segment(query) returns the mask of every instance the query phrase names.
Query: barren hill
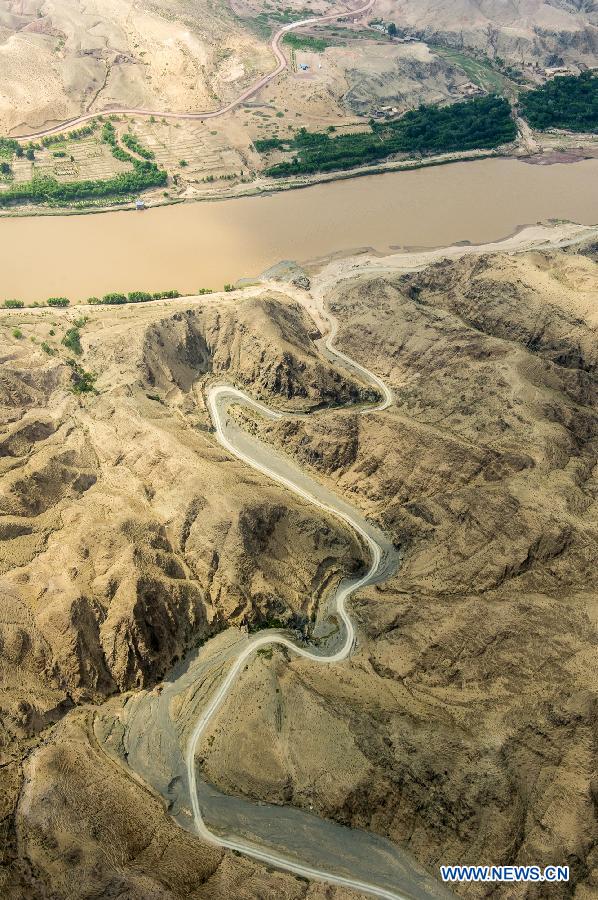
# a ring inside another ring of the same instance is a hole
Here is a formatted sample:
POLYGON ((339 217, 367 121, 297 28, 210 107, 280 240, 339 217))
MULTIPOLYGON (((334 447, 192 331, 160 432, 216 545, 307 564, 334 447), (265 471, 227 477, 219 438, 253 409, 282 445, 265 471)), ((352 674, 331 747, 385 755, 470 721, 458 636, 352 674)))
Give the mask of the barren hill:
MULTIPOLYGON (((393 579, 360 593, 351 610, 360 625, 358 652, 342 666, 321 667, 274 652, 254 657, 201 747, 202 772, 218 786, 241 796, 291 805, 390 837, 436 874, 438 860, 568 863, 579 898, 596 893, 595 764, 597 495, 596 318, 598 279, 595 249, 463 257, 406 276, 362 277, 338 285, 326 298, 340 323, 337 345, 386 379, 394 391, 394 406, 369 417, 336 406, 371 399, 371 390, 329 362, 318 347, 318 330, 291 288, 114 308, 6 311, 2 315, 0 482, 2 597, 0 610, 3 897, 95 897, 100 892, 130 897, 344 897, 347 893, 304 883, 202 844, 179 829, 156 796, 108 754, 96 725, 98 704, 115 714, 154 689, 185 652, 230 625, 305 621, 336 578, 360 565, 362 550, 345 529, 227 455, 213 439, 203 393, 207 379, 223 378, 282 408, 299 412, 320 406, 325 412, 276 424, 241 413, 239 419, 381 525, 402 550, 403 564, 393 579), (60 341, 67 328, 79 328, 82 353, 73 356, 60 341), (94 391, 82 391, 86 373, 97 376, 94 391)), ((544 896, 530 885, 525 897, 544 896)))

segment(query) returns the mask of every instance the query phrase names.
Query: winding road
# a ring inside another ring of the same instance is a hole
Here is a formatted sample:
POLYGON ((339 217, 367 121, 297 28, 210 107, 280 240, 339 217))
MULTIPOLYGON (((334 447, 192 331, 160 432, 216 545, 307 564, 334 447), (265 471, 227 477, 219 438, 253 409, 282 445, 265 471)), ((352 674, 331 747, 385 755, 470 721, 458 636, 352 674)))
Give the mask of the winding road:
POLYGON ((156 116, 162 118, 181 120, 201 120, 218 118, 233 110, 254 95, 288 67, 288 62, 281 47, 282 40, 286 34, 301 27, 333 21, 349 16, 357 16, 368 11, 374 6, 375 0, 368 0, 368 2, 354 10, 346 8, 337 13, 305 19, 282 26, 272 37, 270 45, 277 63, 273 71, 263 76, 231 102, 216 110, 200 112, 178 112, 110 106, 98 111, 82 115, 46 129, 16 136, 16 140, 28 140, 45 137, 75 128, 103 115, 115 115, 156 116))
MULTIPOLYGON (((202 736, 252 654, 261 647, 276 645, 283 646, 295 654, 320 665, 340 662, 350 656, 356 640, 354 626, 346 608, 347 601, 357 590, 387 577, 394 567, 389 552, 390 542, 376 537, 376 530, 363 525, 363 519, 343 503, 326 502, 293 477, 275 470, 242 447, 227 432, 227 410, 230 404, 243 403, 269 419, 283 419, 284 413, 272 410, 251 398, 243 391, 228 385, 214 385, 207 390, 207 402, 218 442, 234 456, 322 510, 340 519, 354 530, 367 549, 370 559, 369 567, 363 576, 341 582, 334 598, 336 612, 344 627, 342 645, 328 656, 296 644, 283 633, 270 631, 251 638, 239 654, 198 720, 188 741, 185 760, 195 828, 202 840, 251 856, 260 861, 308 878, 322 880, 391 900, 405 900, 412 895, 300 863, 270 849, 264 849, 239 838, 223 837, 210 830, 203 818, 197 789, 196 772, 196 753, 202 736)), ((328 315, 329 335, 325 342, 326 351, 339 362, 359 372, 368 383, 381 392, 381 402, 361 411, 365 413, 378 412, 388 407, 392 401, 392 393, 379 377, 334 348, 333 341, 338 325, 333 316, 328 315)))

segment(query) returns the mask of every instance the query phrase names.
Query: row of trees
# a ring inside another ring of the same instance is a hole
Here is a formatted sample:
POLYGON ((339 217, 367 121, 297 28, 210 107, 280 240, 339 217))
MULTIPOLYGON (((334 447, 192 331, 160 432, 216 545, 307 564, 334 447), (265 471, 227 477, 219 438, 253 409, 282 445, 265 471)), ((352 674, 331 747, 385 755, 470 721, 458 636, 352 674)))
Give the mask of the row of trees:
POLYGON ((90 297, 87 302, 92 305, 120 305, 130 303, 137 303, 165 299, 175 299, 181 296, 180 292, 176 290, 168 290, 152 293, 141 291, 134 291, 127 294, 114 292, 106 294, 102 298, 94 297, 90 297))
POLYGON ((167 173, 156 166, 146 162, 137 162, 133 171, 119 174, 108 179, 86 180, 62 183, 50 176, 37 176, 30 181, 11 185, 9 190, 0 194, 0 207, 6 207, 17 203, 26 201, 42 203, 56 201, 60 202, 135 194, 147 188, 163 186, 167 184, 167 173))
POLYGON ((127 132, 122 137, 122 142, 131 150, 147 160, 152 160, 156 157, 153 152, 142 145, 136 136, 129 132, 127 132))
MULTIPOLYGON (((167 182, 167 173, 148 159, 139 159, 130 155, 119 146, 115 130, 111 122, 106 122, 102 129, 102 139, 110 145, 113 154, 116 158, 131 163, 132 171, 118 174, 108 179, 98 179, 67 182, 59 182, 56 178, 46 175, 37 175, 29 182, 13 183, 7 192, 0 193, 0 207, 6 207, 22 202, 63 202, 120 196, 134 194, 149 188, 164 186, 167 182)), ((16 154, 19 143, 10 139, 0 139, 0 149, 9 145, 16 154)), ((26 156, 31 148, 27 149, 26 156)))
MULTIPOLYGON (((94 297, 88 298, 87 303, 91 305, 118 305, 130 303, 137 303, 168 299, 175 299, 181 297, 181 293, 176 288, 152 293, 144 291, 132 291, 127 294, 114 292, 106 294, 102 298, 94 297)), ((55 308, 67 308, 70 304, 70 300, 65 297, 50 297, 46 302, 47 306, 55 308)), ((2 302, 5 309, 22 309, 25 305, 24 301, 17 299, 7 299, 2 302)), ((200 288, 197 294, 209 294, 213 291, 208 288, 200 288)), ((44 305, 36 302, 32 305, 38 307, 44 305)))
POLYGON ((371 130, 365 133, 349 134, 333 137, 328 132, 312 132, 302 129, 289 141, 285 142, 275 138, 267 140, 268 149, 283 148, 296 151, 292 159, 267 168, 266 174, 276 177, 349 168, 377 161, 396 153, 431 154, 481 149, 490 149, 515 139, 516 129, 508 100, 494 96, 478 98, 444 107, 422 105, 417 109, 406 113, 402 118, 390 123, 371 123, 371 130))
POLYGON ((89 124, 82 126, 67 133, 59 133, 42 137, 40 142, 44 147, 48 147, 58 143, 62 143, 69 140, 77 140, 90 135, 94 133, 98 126, 98 121, 92 120, 89 124))

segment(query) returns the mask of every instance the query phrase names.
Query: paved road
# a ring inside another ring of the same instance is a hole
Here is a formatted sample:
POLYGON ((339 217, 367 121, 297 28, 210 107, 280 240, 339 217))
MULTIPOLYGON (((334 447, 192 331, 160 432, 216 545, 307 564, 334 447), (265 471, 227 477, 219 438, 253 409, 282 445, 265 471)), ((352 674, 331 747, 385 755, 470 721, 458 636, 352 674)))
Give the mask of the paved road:
POLYGON ((283 26, 273 36, 270 45, 277 62, 276 68, 270 73, 262 77, 230 103, 216 110, 201 112, 179 112, 152 110, 141 108, 123 108, 112 106, 99 111, 82 115, 46 129, 18 136, 18 140, 30 140, 55 134, 77 127, 102 115, 118 114, 123 115, 148 116, 180 120, 200 120, 217 118, 231 111, 254 95, 287 68, 288 62, 281 48, 282 40, 286 34, 301 27, 334 21, 347 16, 355 16, 366 12, 373 7, 375 0, 368 0, 368 2, 354 10, 346 8, 339 12, 325 16, 309 18, 283 26))
MULTIPOLYGON (((258 648, 275 644, 287 647, 292 652, 320 665, 340 662, 350 655, 355 643, 355 629, 346 608, 347 599, 358 590, 383 578, 386 574, 387 550, 375 536, 343 502, 325 502, 290 474, 275 470, 239 444, 234 437, 235 432, 227 432, 227 407, 232 403, 243 403, 271 419, 281 419, 285 415, 267 407, 251 398, 241 390, 227 385, 216 385, 209 389, 207 399, 218 442, 234 456, 274 480, 320 509, 341 519, 355 531, 369 552, 370 564, 365 574, 359 578, 340 585, 335 598, 336 613, 344 627, 344 639, 336 651, 326 656, 296 644, 283 634, 270 632, 256 636, 244 647, 198 719, 187 746, 186 757, 187 775, 195 825, 198 833, 204 840, 245 854, 264 862, 309 878, 319 879, 391 900, 406 900, 408 895, 373 884, 317 869, 288 858, 277 852, 258 847, 244 840, 220 836, 211 831, 203 820, 197 789, 195 757, 199 741, 245 665, 247 660, 258 648)), ((382 401, 363 412, 379 411, 388 407, 392 401, 392 393, 379 377, 334 348, 333 341, 337 328, 336 320, 329 316, 329 335, 326 341, 326 350, 344 365, 348 365, 381 391, 382 401)))

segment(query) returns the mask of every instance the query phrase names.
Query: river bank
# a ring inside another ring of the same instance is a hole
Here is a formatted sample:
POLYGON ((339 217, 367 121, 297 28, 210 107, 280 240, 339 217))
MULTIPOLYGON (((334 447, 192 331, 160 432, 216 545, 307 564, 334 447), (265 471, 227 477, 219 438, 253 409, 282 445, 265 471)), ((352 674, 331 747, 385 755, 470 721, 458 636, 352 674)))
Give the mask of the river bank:
POLYGON ((591 159, 572 165, 524 166, 513 160, 493 158, 420 170, 349 179, 303 190, 209 204, 182 204, 154 209, 135 216, 118 215, 17 218, 0 220, 0 262, 3 272, 3 295, 34 303, 50 296, 66 296, 73 303, 114 291, 178 289, 182 294, 195 294, 201 287, 217 290, 244 277, 252 278, 282 259, 317 260, 336 254, 345 257, 369 250, 386 254, 397 248, 432 248, 462 243, 481 244, 503 239, 523 225, 558 220, 594 225, 598 215, 598 160, 591 159))

